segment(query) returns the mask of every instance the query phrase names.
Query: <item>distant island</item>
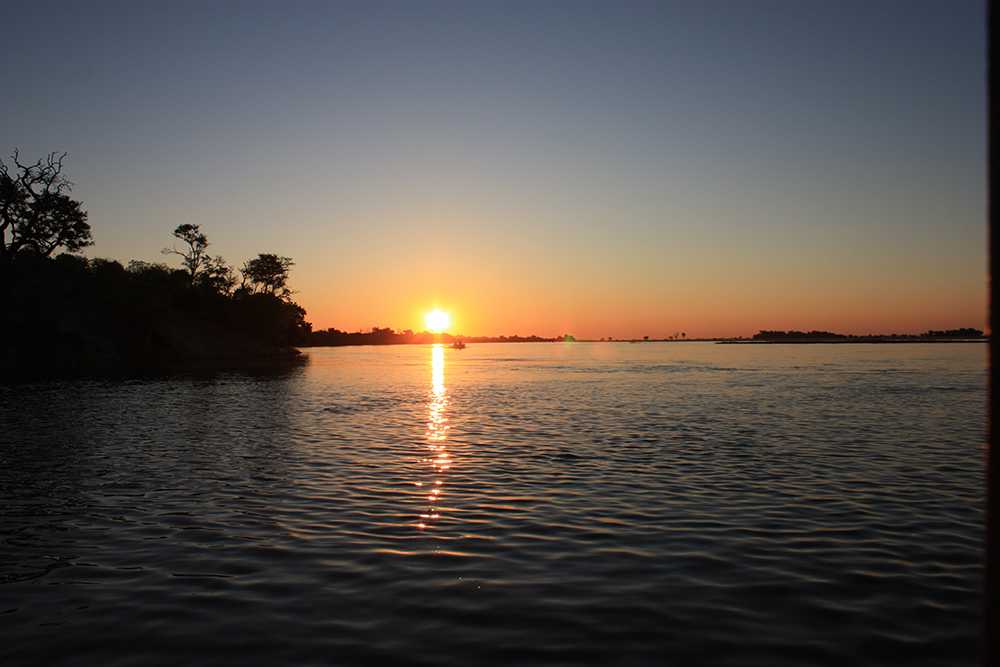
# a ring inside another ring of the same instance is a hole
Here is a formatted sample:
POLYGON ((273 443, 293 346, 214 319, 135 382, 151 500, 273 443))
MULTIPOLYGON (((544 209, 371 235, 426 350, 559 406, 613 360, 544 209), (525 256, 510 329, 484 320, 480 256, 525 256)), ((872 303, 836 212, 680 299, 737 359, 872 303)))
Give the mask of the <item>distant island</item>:
POLYGON ((971 328, 958 328, 947 330, 928 330, 920 334, 878 334, 856 335, 813 330, 806 332, 802 331, 762 330, 749 339, 735 339, 716 341, 722 343, 891 343, 961 342, 983 342, 989 340, 982 330, 971 328))

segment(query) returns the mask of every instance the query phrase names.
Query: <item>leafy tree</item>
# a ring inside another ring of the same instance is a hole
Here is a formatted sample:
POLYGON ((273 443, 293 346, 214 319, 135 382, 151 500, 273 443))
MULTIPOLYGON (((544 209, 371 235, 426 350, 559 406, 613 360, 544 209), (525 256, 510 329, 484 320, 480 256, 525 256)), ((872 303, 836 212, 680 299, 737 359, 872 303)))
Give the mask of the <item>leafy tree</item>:
POLYGON ((13 169, 0 159, 0 259, 9 260, 19 253, 28 252, 48 258, 58 247, 70 252, 76 252, 92 244, 90 227, 87 221, 87 212, 83 210, 81 202, 72 199, 67 193, 71 191, 72 183, 62 174, 64 154, 51 153, 46 157, 29 164, 22 163, 16 150, 12 156, 13 169))
POLYGON ((170 269, 166 265, 158 263, 152 263, 140 260, 133 259, 128 262, 126 269, 130 274, 141 274, 152 271, 161 271, 169 273, 170 269))
POLYGON ((172 235, 187 245, 186 249, 178 250, 174 247, 162 249, 162 254, 174 254, 182 257, 182 264, 188 273, 191 284, 195 284, 200 272, 206 269, 211 259, 206 253, 209 243, 205 234, 201 233, 199 225, 189 224, 181 224, 174 231, 172 235))
POLYGON ((292 292, 287 286, 290 270, 294 263, 291 258, 279 256, 269 253, 262 253, 256 258, 245 262, 241 270, 242 276, 242 289, 251 294, 267 294, 283 298, 290 297, 292 292))
POLYGON ((227 296, 231 295, 236 285, 237 280, 233 269, 220 255, 206 259, 197 279, 197 284, 205 287, 213 292, 227 296))

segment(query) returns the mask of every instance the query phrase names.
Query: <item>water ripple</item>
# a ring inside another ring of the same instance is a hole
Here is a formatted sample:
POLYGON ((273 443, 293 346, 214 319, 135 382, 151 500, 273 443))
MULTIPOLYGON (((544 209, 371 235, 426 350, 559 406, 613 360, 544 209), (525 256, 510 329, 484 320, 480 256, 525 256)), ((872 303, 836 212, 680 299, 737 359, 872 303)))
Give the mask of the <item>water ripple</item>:
POLYGON ((113 383, 83 382, 0 388, 0 661, 4 664, 372 664, 725 664, 730 665, 974 664, 980 602, 986 361, 984 346, 718 346, 695 344, 473 345, 463 351, 418 346, 309 350, 310 364, 270 375, 231 373, 113 383))

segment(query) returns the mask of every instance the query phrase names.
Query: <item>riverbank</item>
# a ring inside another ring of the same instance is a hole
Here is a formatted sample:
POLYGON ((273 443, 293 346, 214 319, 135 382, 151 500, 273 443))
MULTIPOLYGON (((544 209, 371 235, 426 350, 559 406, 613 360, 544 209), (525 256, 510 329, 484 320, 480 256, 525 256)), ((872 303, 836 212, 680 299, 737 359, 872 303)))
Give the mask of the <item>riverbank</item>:
POLYGON ((204 368, 243 367, 284 362, 302 356, 293 346, 309 328, 303 309, 293 302, 271 293, 215 286, 192 280, 189 274, 163 266, 131 263, 128 269, 115 261, 61 255, 55 259, 28 256, 0 267, 0 300, 6 305, 0 317, 5 337, 0 342, 0 382, 85 377, 116 377, 204 368))
POLYGON ((40 331, 33 336, 14 337, 0 351, 0 383, 77 378, 116 378, 186 372, 283 365, 302 360, 305 356, 296 348, 273 343, 237 330, 230 326, 174 313, 171 319, 154 319, 134 322, 132 327, 73 324, 40 331))

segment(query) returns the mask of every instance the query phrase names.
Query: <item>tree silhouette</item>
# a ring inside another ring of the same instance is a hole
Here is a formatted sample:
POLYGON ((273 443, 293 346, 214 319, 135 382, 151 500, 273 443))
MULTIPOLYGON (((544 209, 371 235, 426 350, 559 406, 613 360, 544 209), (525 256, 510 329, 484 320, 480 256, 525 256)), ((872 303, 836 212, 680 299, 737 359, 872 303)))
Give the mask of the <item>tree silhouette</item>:
POLYGON ((268 294, 284 298, 289 297, 292 293, 287 287, 290 268, 294 263, 290 258, 268 253, 262 253, 256 258, 245 262, 241 270, 242 276, 242 289, 252 294, 268 294))
POLYGON ((60 246, 70 253, 92 244, 91 234, 86 212, 79 201, 71 199, 67 193, 71 191, 72 184, 62 173, 64 154, 53 153, 30 164, 21 163, 19 154, 16 150, 12 156, 13 169, 0 159, 0 259, 9 260, 21 252, 28 252, 48 258, 60 246))
POLYGON ((237 282, 233 268, 219 255, 205 260, 197 278, 196 283, 205 287, 214 292, 227 296, 232 294, 237 282))
POLYGON ((209 243, 205 235, 201 233, 199 225, 189 224, 181 224, 174 230, 173 235, 188 246, 187 249, 181 250, 174 248, 164 248, 161 252, 165 254, 174 254, 182 257, 182 264, 188 272, 191 284, 195 284, 200 272, 204 270, 210 261, 210 257, 205 253, 209 243))

